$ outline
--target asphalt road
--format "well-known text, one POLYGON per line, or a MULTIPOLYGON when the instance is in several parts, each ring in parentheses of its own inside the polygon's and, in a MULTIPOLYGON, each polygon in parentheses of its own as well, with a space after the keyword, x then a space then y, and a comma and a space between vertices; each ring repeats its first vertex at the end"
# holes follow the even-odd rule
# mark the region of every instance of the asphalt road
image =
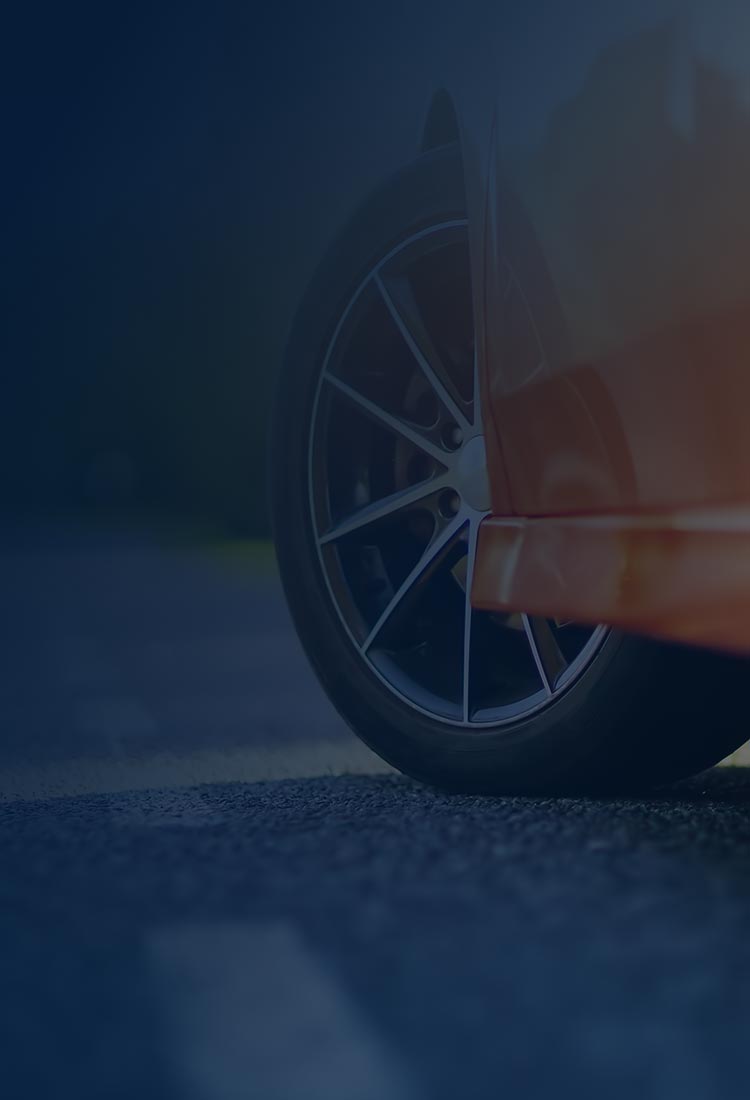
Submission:
POLYGON ((389 773, 353 741, 316 689, 299 654, 272 575, 257 576, 208 556, 125 536, 55 534, 6 540, 2 553, 0 636, 3 650, 0 822, 0 1089, 6 1097, 157 1098, 168 1100, 403 1100, 486 1097, 745 1098, 750 1084, 750 771, 727 768, 646 801, 544 800, 448 798, 389 773))

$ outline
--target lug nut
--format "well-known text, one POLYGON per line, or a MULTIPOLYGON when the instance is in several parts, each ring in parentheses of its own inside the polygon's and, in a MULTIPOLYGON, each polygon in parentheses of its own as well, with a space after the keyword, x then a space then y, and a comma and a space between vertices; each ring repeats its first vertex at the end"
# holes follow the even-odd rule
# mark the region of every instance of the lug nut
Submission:
POLYGON ((448 450, 457 450, 463 445, 463 433, 460 427, 455 424, 451 423, 443 426, 441 433, 441 438, 444 445, 448 450))
POLYGON ((445 490, 439 497, 438 505, 441 515, 445 518, 452 518, 459 512, 461 505, 461 499, 459 494, 453 490, 445 490))

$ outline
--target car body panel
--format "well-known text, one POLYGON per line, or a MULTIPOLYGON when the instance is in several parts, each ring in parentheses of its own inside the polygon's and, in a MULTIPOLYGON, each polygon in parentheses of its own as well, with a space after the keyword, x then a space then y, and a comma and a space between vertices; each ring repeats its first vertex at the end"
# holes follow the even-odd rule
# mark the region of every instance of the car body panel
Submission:
MULTIPOLYGON (((719 48, 750 23, 738 4, 713 12, 713 41, 692 6, 648 4, 623 30, 622 21, 601 25, 602 40, 591 47, 574 89, 555 99, 556 83, 548 74, 533 90, 537 118, 519 137, 519 108, 499 97, 486 160, 487 184, 483 294, 485 368, 489 377, 489 412, 503 451, 513 513, 527 515, 700 506, 746 498, 750 438, 742 425, 748 385, 750 266, 744 263, 750 243, 750 116, 739 89, 742 75, 719 48)), ((540 71, 547 43, 527 39, 525 63, 529 75, 540 71)), ((493 508, 499 514, 505 502, 500 490, 493 508)), ((567 26, 575 18, 566 6, 567 26)))
POLYGON ((532 3, 498 28, 487 23, 476 73, 457 96, 467 158, 467 191, 473 235, 480 363, 484 374, 484 414, 495 517, 530 517, 515 524, 486 520, 479 541, 473 595, 475 605, 610 622, 649 633, 726 647, 750 649, 747 507, 750 503, 750 202, 750 11, 739 3, 654 3, 628 5, 532 3))
POLYGON ((300 109, 298 139, 274 150, 280 178, 305 181, 292 241, 283 251, 283 278, 291 300, 307 279, 325 243, 334 239, 361 201, 443 129, 429 121, 437 96, 454 111, 465 174, 474 293, 476 342, 494 517, 480 534, 473 598, 477 606, 515 607, 613 622, 649 632, 750 649, 750 631, 742 626, 750 583, 742 565, 744 543, 731 522, 723 534, 716 518, 750 505, 750 308, 750 9, 738 0, 568 0, 529 0, 523 5, 477 0, 436 0, 430 7, 387 2, 367 17, 340 9, 340 30, 323 48, 326 79, 309 87, 307 110, 327 120, 322 130, 307 129, 300 109), (556 589, 545 580, 557 546, 589 567, 565 573, 565 586, 556 589), (722 576, 718 614, 736 625, 719 629, 693 611, 722 576), (526 534, 513 542, 514 582, 509 586, 502 517, 516 517, 526 534), (609 534, 620 554, 602 556, 600 530, 583 522, 586 516, 613 516, 609 534), (679 615, 648 607, 668 590, 679 615), (621 584, 624 559, 628 576, 649 576, 647 585, 621 584), (689 511, 694 518, 676 536, 673 516, 689 511), (573 517, 563 539, 554 517, 573 517), (653 553, 658 531, 669 552, 653 553))

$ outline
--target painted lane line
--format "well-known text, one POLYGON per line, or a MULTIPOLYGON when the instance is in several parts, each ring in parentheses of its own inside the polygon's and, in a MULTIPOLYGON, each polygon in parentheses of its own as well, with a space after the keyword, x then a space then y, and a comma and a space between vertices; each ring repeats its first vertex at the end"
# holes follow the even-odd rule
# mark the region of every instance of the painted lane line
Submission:
POLYGON ((252 926, 229 924, 210 927, 178 927, 153 933, 147 945, 174 1071, 186 1100, 410 1100, 414 1095, 401 1068, 362 1018, 357 1007, 288 925, 252 926))

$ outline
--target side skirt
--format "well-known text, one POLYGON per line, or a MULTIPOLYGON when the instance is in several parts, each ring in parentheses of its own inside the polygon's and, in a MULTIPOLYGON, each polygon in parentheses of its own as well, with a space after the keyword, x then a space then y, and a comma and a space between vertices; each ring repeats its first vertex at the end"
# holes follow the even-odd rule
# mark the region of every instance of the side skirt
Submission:
POLYGON ((480 526, 471 604, 485 610, 513 611, 592 623, 604 623, 657 637, 750 653, 750 506, 644 515, 590 515, 531 518, 519 517, 488 517, 480 526))

